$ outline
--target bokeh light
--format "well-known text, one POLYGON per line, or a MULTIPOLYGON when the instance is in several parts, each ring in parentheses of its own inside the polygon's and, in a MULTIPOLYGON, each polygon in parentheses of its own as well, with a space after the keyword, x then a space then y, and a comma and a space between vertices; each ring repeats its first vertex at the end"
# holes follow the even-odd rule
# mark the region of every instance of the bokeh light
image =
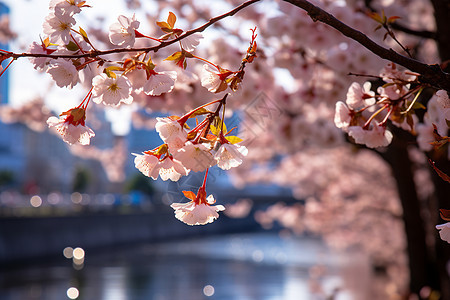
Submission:
POLYGON ((77 299, 79 297, 79 293, 78 289, 74 287, 70 287, 67 291, 67 295, 69 299, 77 299))
POLYGON ((79 192, 75 192, 71 194, 71 201, 76 204, 80 204, 82 202, 82 198, 83 198, 81 194, 79 192))
POLYGON ((36 195, 34 196, 32 196, 30 200, 30 204, 34 207, 40 207, 42 204, 42 200, 40 196, 36 195))
POLYGON ((84 258, 85 254, 85 252, 82 248, 78 247, 73 250, 73 258, 76 259, 80 260, 84 258))
POLYGON ((211 285, 206 285, 203 289, 203 291, 204 295, 209 297, 214 295, 215 291, 214 287, 211 285))
POLYGON ((66 247, 65 249, 64 247, 63 253, 64 257, 68 258, 66 259, 71 259, 73 256, 73 251, 74 251, 72 247, 66 247))

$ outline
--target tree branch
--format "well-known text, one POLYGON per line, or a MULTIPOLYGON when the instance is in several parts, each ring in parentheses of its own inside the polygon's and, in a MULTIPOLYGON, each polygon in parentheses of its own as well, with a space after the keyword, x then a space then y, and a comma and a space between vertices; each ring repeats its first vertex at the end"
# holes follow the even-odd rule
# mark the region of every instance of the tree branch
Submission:
MULTIPOLYGON (((412 29, 401 24, 396 21, 396 22, 390 24, 391 27, 396 30, 401 31, 405 33, 419 37, 430 39, 437 40, 437 33, 432 31, 424 30, 418 30, 412 29)), ((364 0, 366 8, 372 12, 377 12, 377 11, 372 5, 372 0, 364 0)))
POLYGON ((191 30, 186 31, 185 33, 176 38, 169 41, 162 41, 159 45, 150 47, 134 48, 122 48, 106 50, 92 50, 88 52, 80 54, 68 55, 39 54, 27 53, 14 53, 10 52, 6 53, 0 53, 0 55, 10 57, 16 59, 24 57, 37 57, 60 58, 66 58, 70 59, 77 58, 84 58, 89 57, 94 58, 99 56, 119 53, 136 52, 156 52, 161 49, 177 42, 195 33, 201 32, 203 31, 215 23, 227 17, 235 15, 236 13, 250 5, 260 1, 261 0, 250 0, 245 2, 239 6, 228 12, 213 18, 201 26, 191 30))
POLYGON ((450 92, 450 74, 443 72, 439 65, 428 65, 414 59, 403 56, 392 49, 385 48, 375 42, 359 31, 343 23, 327 12, 305 0, 283 0, 306 11, 313 21, 319 21, 333 27, 344 35, 354 40, 381 58, 388 60, 420 74, 419 79, 422 82, 450 92))

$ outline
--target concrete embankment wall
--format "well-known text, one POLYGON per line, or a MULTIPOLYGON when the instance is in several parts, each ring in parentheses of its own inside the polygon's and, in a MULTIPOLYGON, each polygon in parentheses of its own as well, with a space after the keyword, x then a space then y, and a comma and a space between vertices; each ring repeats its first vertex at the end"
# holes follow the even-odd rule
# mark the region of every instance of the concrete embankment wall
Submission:
POLYGON ((175 219, 173 215, 173 210, 167 207, 145 213, 130 213, 124 214, 108 212, 69 216, 55 217, 10 217, 0 218, 0 265, 12 264, 31 259, 61 255, 64 247, 81 247, 86 250, 116 245, 123 245, 131 243, 159 241, 210 234, 217 234, 257 230, 261 227, 250 217, 242 219, 231 219, 222 214, 218 220, 206 226, 189 226, 175 219))

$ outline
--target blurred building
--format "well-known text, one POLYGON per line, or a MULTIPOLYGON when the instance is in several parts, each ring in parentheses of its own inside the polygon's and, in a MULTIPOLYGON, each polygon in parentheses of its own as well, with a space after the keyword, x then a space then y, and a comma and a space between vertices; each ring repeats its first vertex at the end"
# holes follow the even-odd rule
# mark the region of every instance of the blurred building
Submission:
MULTIPOLYGON (((7 85, 8 79, 8 75, 6 71, 0 78, 0 104, 5 103, 6 103, 7 99, 8 91, 8 83, 7 85)), ((9 15, 9 9, 6 5, 1 2, 0 3, 0 18, 5 15, 9 15)), ((8 50, 8 45, 2 42, 1 38, 0 41, 0 49, 7 50, 8 50)), ((1 64, 4 65, 5 63, 1 64)))
MULTIPOLYGON (((12 124, 5 124, 0 121, 0 190, 8 188, 18 189, 23 192, 31 193, 48 192, 55 190, 70 192, 73 188, 78 173, 89 174, 91 192, 98 192, 106 189, 108 182, 100 162, 93 160, 85 160, 72 155, 67 145, 57 136, 48 131, 42 132, 33 131, 23 124, 18 123, 12 124)), ((96 137, 93 141, 94 146, 101 149, 111 148, 114 140, 114 136, 111 130, 111 124, 105 120, 103 111, 92 109, 91 113, 96 121, 96 137)), ((8 69, 0 78, 0 105, 8 105, 9 95, 9 74, 12 70, 8 69)), ((0 18, 9 12, 8 6, 0 2, 0 18)), ((0 40, 0 49, 7 50, 9 46, 0 40)), ((2 65, 4 68, 9 61, 4 61, 2 65)))

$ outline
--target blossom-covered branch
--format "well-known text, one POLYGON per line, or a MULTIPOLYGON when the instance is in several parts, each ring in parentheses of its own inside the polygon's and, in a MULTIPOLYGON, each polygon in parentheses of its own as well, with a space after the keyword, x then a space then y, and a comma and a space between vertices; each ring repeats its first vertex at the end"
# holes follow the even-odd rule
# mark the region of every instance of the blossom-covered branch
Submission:
POLYGON ((140 52, 156 52, 161 49, 178 42, 196 33, 200 33, 217 22, 227 17, 233 16, 241 10, 252 4, 261 1, 259 0, 249 0, 228 12, 210 19, 208 22, 194 29, 186 31, 182 35, 170 40, 160 41, 160 44, 152 47, 128 48, 118 48, 106 50, 101 50, 93 49, 84 53, 70 54, 42 53, 15 53, 7 51, 0 52, 0 60, 11 58, 16 59, 24 57, 47 58, 66 58, 70 59, 83 58, 95 58, 100 56, 119 53, 140 52))
POLYGON ((371 40, 367 35, 349 26, 335 18, 334 16, 329 13, 305 0, 284 0, 308 12, 309 15, 313 21, 320 21, 334 28, 346 36, 354 40, 375 54, 382 58, 400 65, 414 72, 421 74, 419 80, 425 83, 427 83, 450 92, 450 74, 442 71, 439 65, 431 65, 425 64, 412 58, 409 58, 398 53, 392 49, 388 49, 371 40))

